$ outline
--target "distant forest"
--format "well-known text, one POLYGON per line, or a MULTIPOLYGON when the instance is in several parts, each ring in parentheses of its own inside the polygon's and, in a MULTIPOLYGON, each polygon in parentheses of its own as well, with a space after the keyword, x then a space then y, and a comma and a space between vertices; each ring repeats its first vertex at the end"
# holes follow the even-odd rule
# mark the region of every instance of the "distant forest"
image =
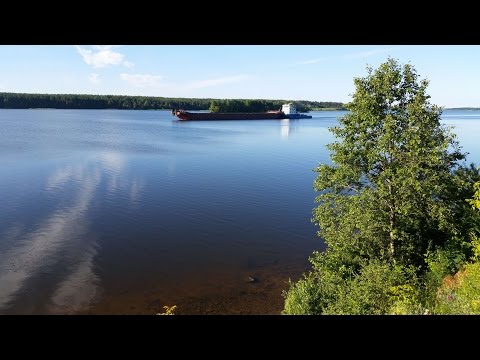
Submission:
POLYGON ((478 107, 452 107, 450 108, 445 108, 445 110, 466 110, 471 111, 476 110, 480 110, 480 108, 478 107))
POLYGON ((283 103, 291 102, 295 104, 298 111, 306 112, 311 110, 332 109, 343 109, 343 104, 339 102, 325 102, 301 100, 270 100, 246 99, 176 98, 137 96, 109 95, 52 94, 5 93, 0 92, 0 108, 11 109, 45 108, 66 109, 126 109, 145 110, 168 109, 201 110, 208 110, 216 112, 223 111, 247 111, 256 112, 279 109, 283 103))

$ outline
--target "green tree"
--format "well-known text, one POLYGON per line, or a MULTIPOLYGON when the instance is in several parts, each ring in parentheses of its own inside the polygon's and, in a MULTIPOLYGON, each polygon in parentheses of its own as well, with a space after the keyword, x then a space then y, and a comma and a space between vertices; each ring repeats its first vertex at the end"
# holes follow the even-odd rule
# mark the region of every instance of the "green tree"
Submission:
POLYGON ((388 258, 394 262, 417 265, 429 245, 429 239, 435 243, 446 240, 443 233, 452 231, 451 209, 442 196, 454 181, 452 173, 459 160, 464 159, 464 154, 460 153, 458 143, 450 132, 440 124, 441 109, 429 103, 429 97, 426 93, 428 81, 419 79, 413 67, 408 64, 402 67, 394 59, 390 59, 376 70, 368 69, 369 76, 355 79, 356 91, 348 107, 351 112, 340 119, 340 126, 331 129, 339 141, 329 145, 333 165, 320 165, 317 170, 319 174, 315 182, 315 190, 324 192, 316 199, 321 203, 315 213, 315 221, 320 227, 319 235, 324 238, 331 247, 336 245, 340 239, 344 239, 342 247, 348 244, 349 251, 359 257, 371 257, 388 258))
POLYGON ((212 100, 209 107, 209 111, 212 112, 220 112, 220 107, 217 102, 218 101, 212 100))
POLYGON ((402 65, 390 58, 375 70, 367 67, 367 77, 354 79, 355 89, 352 100, 346 107, 351 111, 339 120, 339 126, 330 129, 338 140, 327 146, 331 153, 332 165, 322 164, 315 170, 319 173, 313 187, 321 193, 316 200, 320 204, 314 211, 313 221, 319 226, 318 234, 328 246, 324 253, 315 253, 311 259, 313 270, 285 293, 286 301, 285 313, 292 313, 294 298, 298 298, 298 289, 308 290, 310 303, 316 304, 316 308, 301 309, 306 313, 334 312, 335 304, 356 304, 341 308, 341 313, 381 313, 394 304, 384 299, 395 299, 398 289, 409 288, 428 268, 425 258, 427 252, 450 246, 453 241, 459 249, 468 235, 458 220, 459 212, 455 211, 458 201, 465 202, 456 189, 463 180, 458 177, 459 161, 465 158, 454 135, 440 123, 441 109, 430 103, 426 92, 429 81, 420 78, 410 64, 402 65), (389 269, 388 286, 383 293, 381 306, 372 303, 379 293, 378 282, 373 285, 366 274, 379 274, 382 268, 389 269), (363 293, 354 289, 375 289, 362 301, 351 297, 363 293), (330 279, 334 279, 336 286, 329 286, 330 279), (328 302, 317 298, 324 297, 328 302))
POLYGON ((468 202, 475 208, 479 210, 480 210, 480 181, 479 181, 474 184, 475 193, 473 199, 470 199, 468 202))

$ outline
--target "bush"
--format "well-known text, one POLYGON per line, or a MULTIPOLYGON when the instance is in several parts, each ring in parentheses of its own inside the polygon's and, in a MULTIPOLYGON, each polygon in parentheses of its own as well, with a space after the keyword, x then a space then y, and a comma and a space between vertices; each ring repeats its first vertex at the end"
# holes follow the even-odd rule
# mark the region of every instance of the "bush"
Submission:
POLYGON ((416 287, 417 281, 414 269, 377 260, 373 260, 362 267, 358 274, 354 274, 350 277, 343 278, 339 276, 337 272, 331 271, 317 263, 316 268, 296 283, 290 282, 290 289, 284 293, 285 299, 284 314, 391 314, 424 313, 419 301, 420 296, 416 287))
POLYGON ((361 315, 374 314, 378 315, 383 314, 388 314, 394 312, 400 312, 401 307, 405 312, 407 308, 414 307, 417 303, 417 296, 415 291, 407 291, 413 289, 417 281, 413 270, 403 266, 395 265, 382 261, 376 260, 372 260, 367 265, 362 268, 360 273, 346 282, 344 287, 338 291, 338 296, 336 301, 329 304, 325 310, 324 314, 356 314, 361 315))
POLYGON ((285 299, 284 309, 282 313, 288 315, 309 315, 322 314, 324 309, 328 304, 336 299, 338 290, 342 285, 342 279, 334 273, 329 271, 322 272, 316 271, 311 271, 297 282, 289 282, 290 286, 289 290, 282 293, 285 299))
POLYGON ((480 262, 476 262, 474 263, 465 265, 464 269, 458 272, 453 276, 448 276, 443 280, 442 284, 438 290, 436 298, 437 301, 435 309, 435 314, 480 314, 480 262))

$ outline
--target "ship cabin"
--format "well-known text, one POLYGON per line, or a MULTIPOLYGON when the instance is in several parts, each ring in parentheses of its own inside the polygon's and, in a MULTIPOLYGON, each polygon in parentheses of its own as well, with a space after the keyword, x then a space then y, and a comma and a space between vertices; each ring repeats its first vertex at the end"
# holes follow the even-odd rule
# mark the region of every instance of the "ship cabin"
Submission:
POLYGON ((296 114, 297 112, 295 105, 291 103, 287 103, 282 105, 282 111, 285 115, 296 114))
POLYGON ((306 114, 298 113, 296 107, 293 103, 282 104, 282 110, 284 118, 289 119, 301 119, 312 118, 312 116, 306 114))

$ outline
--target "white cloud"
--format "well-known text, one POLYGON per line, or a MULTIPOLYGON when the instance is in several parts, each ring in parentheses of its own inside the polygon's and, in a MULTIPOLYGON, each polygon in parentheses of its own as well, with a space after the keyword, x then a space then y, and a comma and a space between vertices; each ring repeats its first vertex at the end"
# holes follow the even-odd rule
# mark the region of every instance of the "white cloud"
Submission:
POLYGON ((85 63, 95 68, 101 68, 113 65, 121 65, 125 66, 129 68, 133 67, 133 63, 125 60, 125 56, 121 53, 117 51, 113 51, 112 49, 120 46, 108 45, 100 45, 92 46, 92 49, 86 49, 79 46, 75 45, 77 51, 80 55, 85 63))
POLYGON ((120 75, 121 79, 127 81, 131 85, 138 87, 157 87, 162 85, 161 81, 166 77, 160 75, 146 74, 130 74, 122 73, 120 75))
POLYGON ((388 52, 398 50, 398 46, 393 46, 386 48, 384 47, 370 50, 354 52, 354 53, 347 54, 336 56, 325 56, 314 59, 299 61, 294 64, 298 65, 302 65, 315 64, 324 61, 328 60, 343 59, 351 59, 366 58, 371 56, 388 52))
POLYGON ((96 73, 91 73, 88 77, 89 81, 95 84, 99 83, 100 79, 99 78, 100 75, 96 73))
POLYGON ((241 81, 246 79, 250 77, 246 75, 236 75, 238 76, 233 76, 217 78, 199 81, 191 83, 188 86, 189 88, 194 89, 202 88, 221 85, 228 83, 233 83, 241 81))
POLYGON ((332 57, 320 57, 322 58, 317 58, 304 61, 301 61, 296 63, 297 65, 312 64, 321 62, 327 60, 332 57))
POLYGON ((389 47, 387 48, 383 47, 370 50, 351 53, 342 55, 334 56, 328 56, 322 57, 301 61, 294 63, 297 65, 302 65, 313 64, 328 60, 345 59, 350 59, 365 58, 379 54, 398 50, 402 47, 396 46, 394 47, 389 47))
POLYGON ((93 45, 93 48, 99 50, 107 50, 115 48, 121 47, 121 45, 93 45))
POLYGON ((360 58, 364 58, 383 53, 388 52, 390 52, 394 50, 398 50, 398 47, 390 47, 388 48, 379 48, 366 51, 357 52, 344 55, 343 58, 352 59, 360 58))
POLYGON ((124 61, 123 64, 125 66, 130 69, 131 69, 135 66, 134 63, 128 61, 124 61))

